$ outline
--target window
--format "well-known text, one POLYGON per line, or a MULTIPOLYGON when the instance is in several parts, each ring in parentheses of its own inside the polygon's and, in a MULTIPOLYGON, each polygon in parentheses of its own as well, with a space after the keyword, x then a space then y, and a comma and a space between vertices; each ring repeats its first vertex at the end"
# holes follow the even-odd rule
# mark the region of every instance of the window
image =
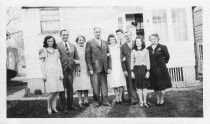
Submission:
POLYGON ((41 33, 58 33, 60 29, 60 24, 59 13, 58 8, 43 8, 45 9, 40 9, 40 19, 41 33))
POLYGON ((168 36, 168 32, 167 17, 166 10, 164 9, 156 9, 152 10, 152 19, 153 29, 153 33, 158 33, 160 36, 161 41, 163 41, 164 42, 169 40, 168 36))
POLYGON ((173 33, 173 40, 176 41, 186 41, 188 40, 187 29, 186 14, 186 9, 182 8, 178 9, 172 9, 172 17, 173 33))

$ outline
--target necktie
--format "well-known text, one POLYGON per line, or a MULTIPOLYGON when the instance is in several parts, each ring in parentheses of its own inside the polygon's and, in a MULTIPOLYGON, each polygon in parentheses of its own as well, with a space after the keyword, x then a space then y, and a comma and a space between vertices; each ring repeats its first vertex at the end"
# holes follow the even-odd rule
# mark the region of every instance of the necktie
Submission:
POLYGON ((67 43, 65 41, 65 48, 68 55, 69 55, 69 49, 67 43))

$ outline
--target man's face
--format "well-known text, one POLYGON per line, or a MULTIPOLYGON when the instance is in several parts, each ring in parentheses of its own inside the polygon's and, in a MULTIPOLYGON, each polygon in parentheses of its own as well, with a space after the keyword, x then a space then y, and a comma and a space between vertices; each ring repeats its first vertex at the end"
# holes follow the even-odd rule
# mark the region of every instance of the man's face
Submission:
POLYGON ((126 41, 129 42, 131 41, 131 32, 126 32, 125 35, 126 41))
POLYGON ((124 37, 122 32, 118 32, 116 33, 119 40, 122 40, 123 38, 124 37))
POLYGON ((60 35, 62 40, 65 42, 67 42, 69 38, 69 32, 67 31, 62 31, 61 35, 60 35))
POLYGON ((96 39, 100 39, 101 35, 101 29, 99 28, 95 28, 94 33, 94 35, 96 39))

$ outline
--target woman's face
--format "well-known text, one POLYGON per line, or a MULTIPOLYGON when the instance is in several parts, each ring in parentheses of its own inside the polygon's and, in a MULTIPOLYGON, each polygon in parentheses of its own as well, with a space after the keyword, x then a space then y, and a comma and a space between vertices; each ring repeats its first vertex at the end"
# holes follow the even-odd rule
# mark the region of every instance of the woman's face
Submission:
POLYGON ((80 37, 78 38, 78 42, 77 42, 79 46, 83 47, 85 42, 84 38, 80 37))
POLYGON ((141 47, 142 43, 141 39, 139 38, 137 39, 136 40, 136 45, 137 47, 141 47))
POLYGON ((151 36, 150 40, 152 44, 158 44, 159 41, 157 37, 153 36, 151 36))
POLYGON ((114 37, 110 37, 109 40, 110 44, 112 45, 116 44, 116 41, 114 37))
POLYGON ((48 47, 52 47, 54 43, 54 39, 53 38, 49 38, 47 41, 47 43, 48 47))

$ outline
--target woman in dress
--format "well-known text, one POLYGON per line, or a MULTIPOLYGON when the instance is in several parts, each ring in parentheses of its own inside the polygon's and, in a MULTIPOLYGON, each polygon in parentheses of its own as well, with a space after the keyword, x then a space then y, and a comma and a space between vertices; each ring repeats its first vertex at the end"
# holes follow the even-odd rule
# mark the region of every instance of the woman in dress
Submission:
POLYGON ((122 98, 124 87, 125 85, 126 87, 126 80, 122 69, 120 57, 120 45, 117 45, 117 42, 115 36, 112 34, 111 33, 108 37, 108 41, 110 50, 110 53, 112 57, 112 71, 110 75, 109 73, 107 77, 108 83, 108 87, 113 88, 114 88, 114 92, 116 97, 116 103, 118 104, 122 104, 122 98))
POLYGON ((170 56, 168 50, 166 46, 159 43, 159 41, 160 39, 158 34, 152 34, 149 36, 149 40, 150 40, 152 44, 148 47, 150 58, 151 65, 150 74, 150 79, 151 87, 154 88, 155 95, 157 99, 156 107, 157 106, 164 106, 164 97, 165 89, 170 88, 172 87, 171 82, 169 75, 168 70, 166 66, 166 63, 168 63, 170 56))
POLYGON ((86 41, 84 36, 80 35, 76 38, 76 43, 77 43, 76 47, 80 58, 80 75, 75 77, 74 82, 74 89, 78 91, 77 92, 79 100, 79 105, 81 108, 89 106, 88 93, 89 91, 87 90, 91 89, 90 77, 88 73, 87 67, 85 59, 85 43, 86 41), (82 99, 82 95, 84 92, 84 103, 82 99))
POLYGON ((39 58, 41 62, 41 70, 43 74, 43 78, 46 85, 46 92, 50 94, 48 98, 48 105, 47 110, 49 114, 51 114, 53 110, 56 114, 58 112, 56 108, 57 100, 58 96, 58 92, 63 91, 64 91, 62 80, 63 78, 63 74, 60 60, 60 56, 58 51, 56 48, 56 42, 53 36, 46 36, 44 39, 43 46, 44 47, 39 50, 39 58))
POLYGON ((142 37, 137 36, 137 37, 134 44, 133 49, 131 52, 131 74, 132 78, 135 78, 135 84, 136 86, 139 99, 139 103, 140 107, 144 107, 142 106, 148 107, 147 100, 147 93, 148 79, 150 75, 150 65, 149 52, 145 47, 145 43, 142 38, 142 37))

